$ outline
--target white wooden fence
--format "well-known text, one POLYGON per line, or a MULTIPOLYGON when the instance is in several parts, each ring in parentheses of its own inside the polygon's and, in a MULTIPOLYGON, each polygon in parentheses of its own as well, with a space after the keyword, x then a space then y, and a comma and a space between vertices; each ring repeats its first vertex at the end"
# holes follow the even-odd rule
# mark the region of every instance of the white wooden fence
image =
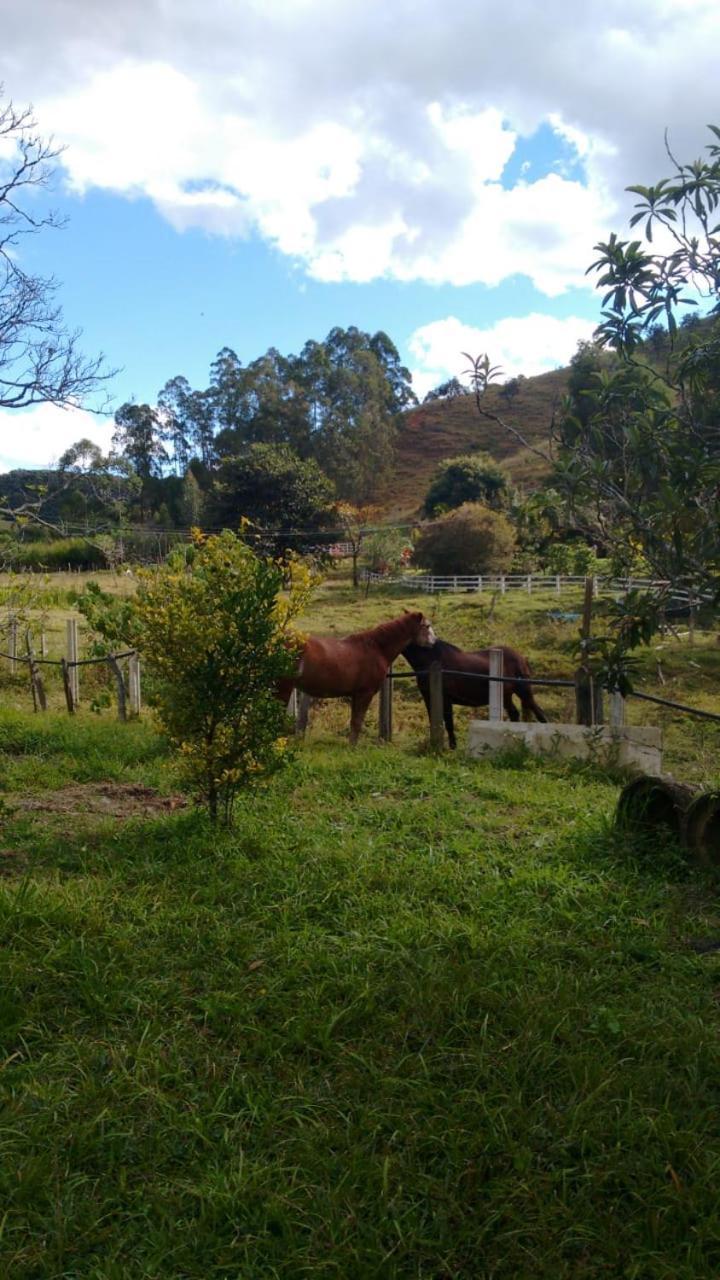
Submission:
MULTIPOLYGON (((413 590, 426 594, 445 593, 470 593, 499 592, 503 594, 512 590, 521 590, 530 595, 539 591, 551 591, 560 596, 564 589, 578 589, 584 586, 587 577, 576 575, 506 574, 500 575, 433 575, 411 574, 392 576, 367 571, 365 576, 369 583, 380 585, 399 585, 405 590, 413 590)), ((593 581, 595 595, 626 593, 633 589, 667 589, 675 600, 689 601, 689 595, 686 590, 673 587, 666 581, 640 577, 618 578, 594 576, 593 581)), ((696 596, 696 603, 709 598, 696 596)))

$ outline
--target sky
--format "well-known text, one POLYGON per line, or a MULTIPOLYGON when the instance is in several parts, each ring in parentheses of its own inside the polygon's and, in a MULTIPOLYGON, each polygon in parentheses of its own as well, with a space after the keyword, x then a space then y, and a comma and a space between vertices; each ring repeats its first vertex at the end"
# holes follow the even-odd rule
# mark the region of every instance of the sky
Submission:
MULTIPOLYGON (((32 103, 41 133, 62 145, 52 201, 68 225, 24 241, 21 262, 27 270, 56 277, 67 323, 83 330, 82 348, 118 371, 107 386, 115 408, 128 399, 153 403, 166 380, 181 373, 196 387, 206 387, 214 355, 229 345, 245 364, 273 346, 289 354, 338 325, 388 333, 411 371, 418 396, 466 368, 462 352, 487 353, 507 376, 538 373, 565 364, 598 322, 601 297, 588 270, 596 243, 627 231, 630 183, 652 183, 669 172, 663 133, 683 161, 701 154, 709 122, 720 123, 717 83, 720 17, 718 0, 510 0, 456 0, 452 6, 415 0, 123 0, 28 0, 3 12, 0 80, 18 108, 32 103)), ((25 412, 0 411, 0 468, 49 465, 81 435, 109 448, 113 418, 40 405, 25 412)))

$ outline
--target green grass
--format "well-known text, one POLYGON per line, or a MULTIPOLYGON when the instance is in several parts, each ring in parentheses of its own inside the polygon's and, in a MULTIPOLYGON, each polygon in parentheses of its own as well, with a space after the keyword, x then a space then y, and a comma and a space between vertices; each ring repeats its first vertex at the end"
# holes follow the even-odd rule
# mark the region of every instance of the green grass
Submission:
MULTIPOLYGON (((718 954, 695 955, 687 939, 720 935, 714 884, 689 871, 671 842, 643 847, 611 825, 618 788, 602 775, 529 761, 486 763, 423 754, 415 744, 350 748, 321 724, 285 774, 240 805, 235 832, 214 832, 193 812, 123 825, 82 815, 53 824, 21 811, 2 817, 0 871, 2 1124, 0 1274, 19 1280, 338 1277, 343 1280, 622 1276, 640 1280, 689 1280, 716 1276, 720 1267, 718 954)), ((37 792, 81 771, 83 780, 151 776, 161 788, 176 783, 150 722, 120 726, 83 714, 75 720, 8 713, 0 720, 1 774, 37 792)))

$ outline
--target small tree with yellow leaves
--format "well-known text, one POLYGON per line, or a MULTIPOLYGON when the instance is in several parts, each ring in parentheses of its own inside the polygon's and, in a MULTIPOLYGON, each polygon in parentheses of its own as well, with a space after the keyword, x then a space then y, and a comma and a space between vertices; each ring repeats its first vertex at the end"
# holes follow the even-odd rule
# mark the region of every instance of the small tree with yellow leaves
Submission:
POLYGON ((274 693, 278 681, 293 670, 302 638, 292 627, 292 621, 305 606, 312 584, 307 568, 299 563, 288 566, 257 556, 237 535, 227 531, 211 538, 194 531, 192 556, 177 559, 142 581, 136 599, 137 643, 152 679, 154 698, 162 725, 184 758, 186 775, 213 820, 231 821, 237 791, 272 774, 287 759, 286 710, 274 693))

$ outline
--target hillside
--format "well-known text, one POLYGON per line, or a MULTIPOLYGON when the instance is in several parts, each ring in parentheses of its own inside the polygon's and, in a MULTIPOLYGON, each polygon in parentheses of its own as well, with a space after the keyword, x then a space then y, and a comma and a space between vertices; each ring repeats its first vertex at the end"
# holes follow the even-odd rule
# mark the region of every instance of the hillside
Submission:
MULTIPOLYGON (((520 446, 513 436, 494 423, 480 417, 472 396, 420 405, 406 414, 398 439, 395 474, 380 504, 389 520, 416 515, 438 464, 446 458, 463 453, 483 451, 505 465, 515 484, 529 488, 537 487, 547 471, 540 458, 520 446)), ((520 392, 510 406, 501 396, 499 387, 491 387, 486 394, 485 406, 519 431, 532 444, 545 447, 553 414, 566 391, 569 367, 522 379, 520 392)), ((711 315, 688 315, 679 329, 674 348, 676 354, 690 344, 709 339, 716 330, 717 318, 711 315)), ((635 357, 661 373, 671 352, 667 336, 660 326, 656 326, 650 338, 637 349, 635 357)))
MULTIPOLYGON (((469 396, 447 401, 434 401, 411 410, 405 417, 398 441, 395 474, 381 505, 389 518, 399 518, 416 513, 438 464, 444 459, 458 454, 479 451, 486 452, 505 465, 516 485, 537 486, 545 473, 542 460, 528 450, 521 447, 515 438, 495 423, 479 416, 474 398, 469 396)), ((553 412, 565 392, 568 370, 563 368, 523 380, 519 394, 509 407, 501 396, 497 387, 490 388, 485 399, 488 410, 496 413, 519 431, 531 443, 544 447, 553 412)))

